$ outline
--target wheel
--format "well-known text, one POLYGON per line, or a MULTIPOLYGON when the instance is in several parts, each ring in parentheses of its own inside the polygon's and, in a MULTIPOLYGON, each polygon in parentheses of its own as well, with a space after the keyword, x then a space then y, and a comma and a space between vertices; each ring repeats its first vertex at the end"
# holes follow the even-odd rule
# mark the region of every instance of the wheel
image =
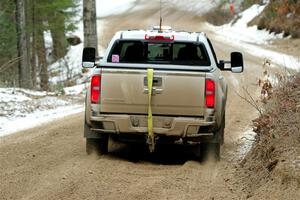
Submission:
POLYGON ((86 138, 86 153, 89 155, 93 153, 94 152, 98 155, 103 155, 108 153, 108 136, 104 136, 101 138, 86 138))
POLYGON ((93 153, 94 152, 98 155, 108 154, 108 145, 109 137, 107 134, 103 134, 95 132, 90 130, 90 128, 85 119, 84 128, 84 135, 86 138, 86 153, 89 155, 93 153))
POLYGON ((199 147, 198 145, 198 149, 196 155, 199 159, 199 161, 203 161, 207 159, 211 158, 216 161, 219 161, 220 159, 220 146, 224 143, 224 139, 225 121, 225 115, 224 113, 219 129, 214 132, 214 138, 209 142, 201 143, 199 147))

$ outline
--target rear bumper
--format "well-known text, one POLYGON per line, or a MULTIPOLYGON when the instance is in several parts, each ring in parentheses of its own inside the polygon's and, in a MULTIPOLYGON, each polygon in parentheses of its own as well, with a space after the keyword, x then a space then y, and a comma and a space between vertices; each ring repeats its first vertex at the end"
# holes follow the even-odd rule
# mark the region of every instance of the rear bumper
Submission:
MULTIPOLYGON (((156 136, 160 137, 168 136, 172 136, 175 138, 187 138, 192 141, 194 140, 197 141, 202 138, 208 138, 213 137, 213 133, 216 125, 215 118, 211 116, 209 118, 199 117, 181 117, 159 116, 153 116, 153 131, 156 136)), ((148 130, 147 123, 147 115, 121 115, 103 115, 95 117, 91 117, 90 120, 91 124, 89 124, 91 131, 100 133, 104 133, 114 135, 147 135, 148 130)))

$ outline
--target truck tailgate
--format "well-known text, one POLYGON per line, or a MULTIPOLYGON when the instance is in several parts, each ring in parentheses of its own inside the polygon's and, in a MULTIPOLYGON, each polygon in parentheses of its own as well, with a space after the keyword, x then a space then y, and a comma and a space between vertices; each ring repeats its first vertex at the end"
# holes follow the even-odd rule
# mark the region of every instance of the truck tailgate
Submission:
MULTIPOLYGON (((152 101, 152 109, 153 115, 164 115, 187 116, 203 116, 205 101, 204 95, 205 83, 205 72, 168 71, 154 70, 153 92, 152 101)), ((147 74, 147 70, 145 69, 134 70, 128 69, 124 69, 102 68, 100 112, 104 113, 133 114, 147 114, 148 110, 148 97, 147 74)))

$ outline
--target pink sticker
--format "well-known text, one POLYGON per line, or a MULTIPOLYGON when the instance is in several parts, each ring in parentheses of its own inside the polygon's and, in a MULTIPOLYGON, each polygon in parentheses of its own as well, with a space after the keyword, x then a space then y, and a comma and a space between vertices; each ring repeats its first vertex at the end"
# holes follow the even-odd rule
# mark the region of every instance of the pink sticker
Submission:
POLYGON ((120 59, 119 61, 119 55, 112 55, 112 62, 115 63, 119 63, 120 59))

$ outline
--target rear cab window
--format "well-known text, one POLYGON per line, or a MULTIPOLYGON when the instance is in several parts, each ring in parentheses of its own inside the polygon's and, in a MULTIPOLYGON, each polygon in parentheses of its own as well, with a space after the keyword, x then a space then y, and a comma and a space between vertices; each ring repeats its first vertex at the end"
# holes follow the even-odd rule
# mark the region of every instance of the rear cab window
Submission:
POLYGON ((204 44, 203 43, 185 42, 179 42, 175 41, 171 42, 159 41, 152 42, 154 41, 127 40, 117 40, 114 45, 108 57, 107 62, 114 63, 145 63, 162 64, 179 65, 202 66, 210 66, 211 64, 209 57, 204 44))

